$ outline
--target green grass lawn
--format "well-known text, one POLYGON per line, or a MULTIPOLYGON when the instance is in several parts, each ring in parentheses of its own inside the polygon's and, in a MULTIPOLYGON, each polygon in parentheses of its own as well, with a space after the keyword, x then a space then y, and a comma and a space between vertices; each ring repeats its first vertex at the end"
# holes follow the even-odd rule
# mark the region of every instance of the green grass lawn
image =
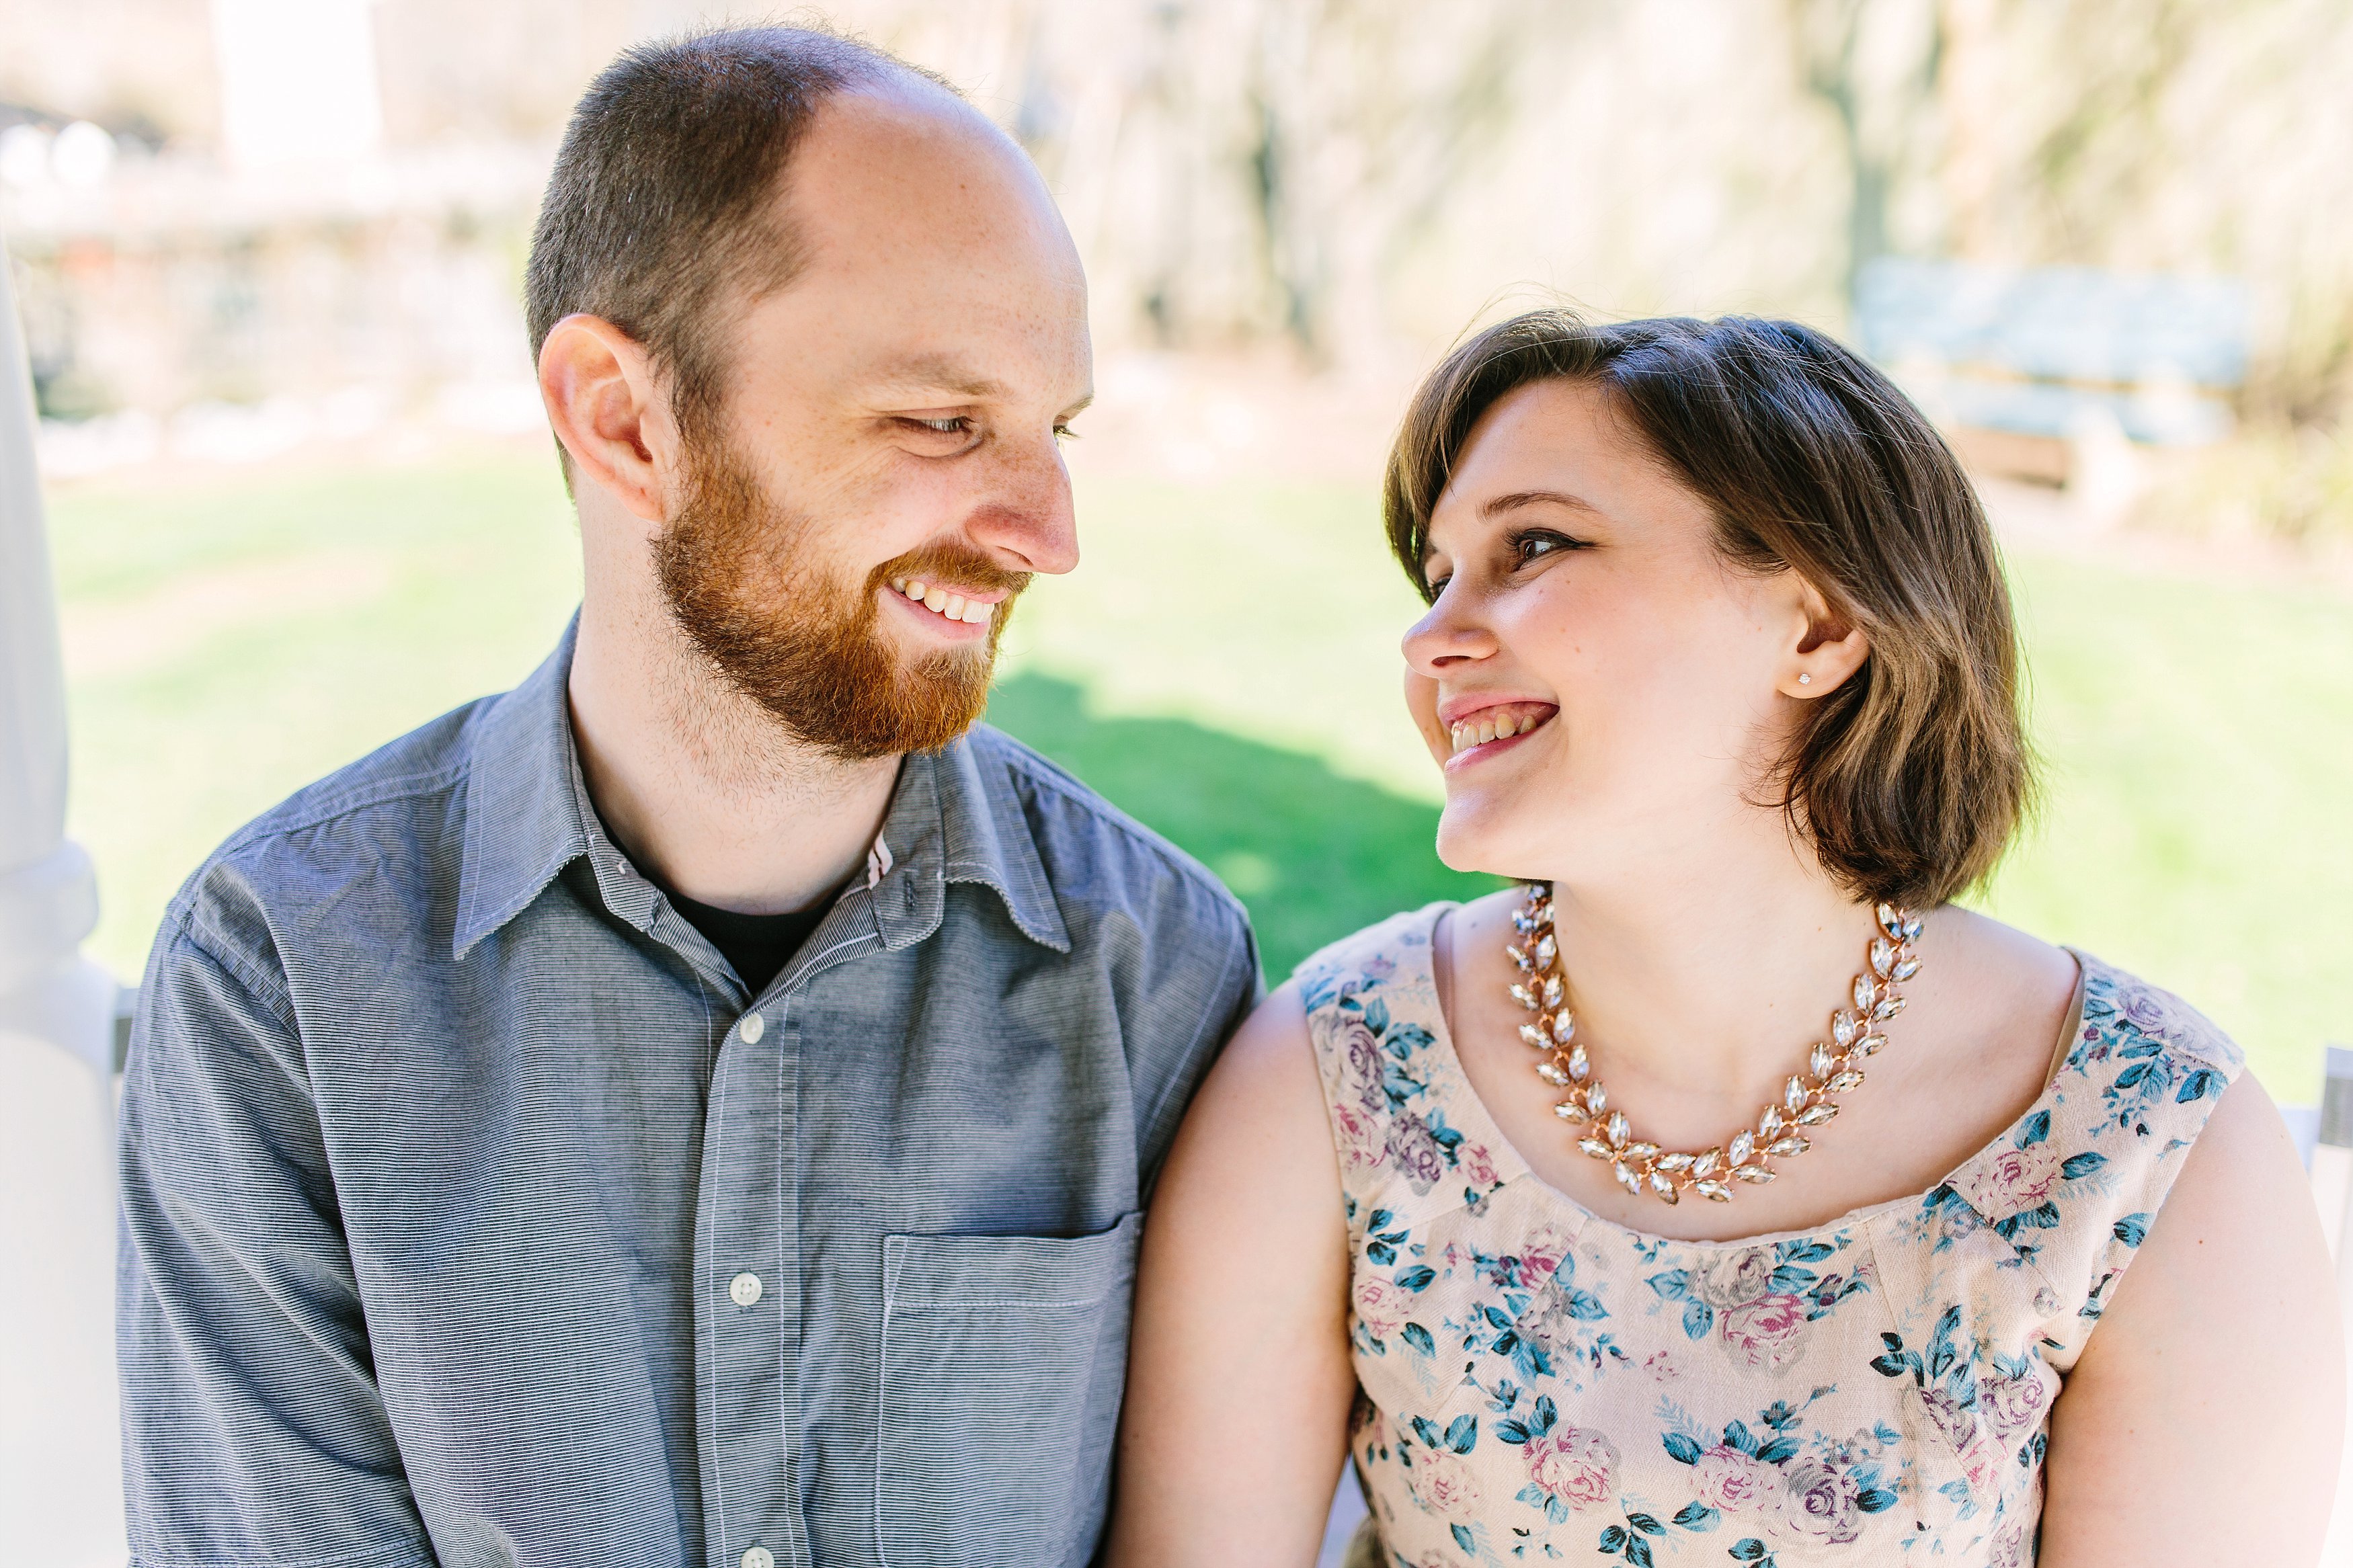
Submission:
MULTIPOLYGON (((553 461, 534 451, 494 450, 362 471, 255 471, 171 485, 102 483, 69 487, 51 500, 52 536, 69 634, 75 750, 71 829, 98 858, 105 907, 93 951, 125 974, 134 973, 170 893, 216 841, 295 787, 459 702, 519 679, 554 641, 577 593, 575 539, 553 461)), ((992 716, 1210 864, 1250 907, 1275 976, 1322 942, 1398 908, 1488 885, 1445 870, 1430 854, 1438 778, 1402 716, 1395 641, 1417 603, 1380 550, 1370 489, 1258 483, 1188 487, 1081 477, 1083 566, 1034 589, 1016 620, 992 716)), ((2030 637, 2037 737, 2050 767, 2043 816, 1982 901, 1995 913, 2139 971, 2185 994, 2238 1036, 2281 1099, 2315 1098, 2319 1044, 2353 1030, 2353 605, 2317 595, 2153 578, 2031 558, 2014 563, 2030 637)))

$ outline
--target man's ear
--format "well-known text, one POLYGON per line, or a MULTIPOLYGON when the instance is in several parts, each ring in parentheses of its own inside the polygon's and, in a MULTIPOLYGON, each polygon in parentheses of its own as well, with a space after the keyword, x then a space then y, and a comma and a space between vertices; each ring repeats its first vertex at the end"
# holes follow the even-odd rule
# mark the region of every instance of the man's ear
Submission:
POLYGON ((634 515, 651 522, 664 521, 678 473, 676 429, 644 347, 609 322, 591 314, 576 313, 560 320, 547 335, 539 353, 538 378, 551 426, 578 473, 598 486, 634 515))
POLYGON ((1834 690, 1860 668, 1871 652, 1867 634, 1832 608, 1817 588, 1800 579, 1803 625, 1777 689, 1784 695, 1803 700, 1818 698, 1834 690))

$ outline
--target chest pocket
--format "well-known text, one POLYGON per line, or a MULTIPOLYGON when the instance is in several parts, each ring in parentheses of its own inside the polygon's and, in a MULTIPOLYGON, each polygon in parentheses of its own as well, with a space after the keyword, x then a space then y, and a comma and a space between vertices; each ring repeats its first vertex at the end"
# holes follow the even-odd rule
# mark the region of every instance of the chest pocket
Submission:
POLYGON ((1076 1237, 889 1236, 884 1242, 884 1314, 877 1451, 876 1527, 880 1558, 892 1568, 937 1564, 962 1568, 1029 1567, 1088 1561, 1101 1531, 1108 1499, 1111 1454, 1124 1379, 1140 1215, 1132 1213, 1106 1232, 1076 1237))

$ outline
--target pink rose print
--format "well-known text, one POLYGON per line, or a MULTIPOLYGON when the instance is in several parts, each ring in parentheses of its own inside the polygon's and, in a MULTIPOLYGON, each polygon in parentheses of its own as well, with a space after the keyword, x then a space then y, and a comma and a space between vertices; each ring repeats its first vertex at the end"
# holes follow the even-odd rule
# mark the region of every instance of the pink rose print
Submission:
POLYGON ((1692 1289, 1701 1300, 1720 1310, 1752 1302, 1768 1293, 1774 1263, 1771 1248, 1754 1247, 1724 1254, 1694 1274, 1692 1289))
POLYGON ((1756 1370, 1777 1372, 1799 1359, 1808 1325, 1802 1300, 1794 1295, 1772 1293, 1725 1311, 1721 1318, 1721 1339, 1735 1359, 1756 1370))
POLYGON ((1702 1453, 1694 1468, 1694 1483, 1699 1501, 1724 1513, 1748 1513, 1773 1507, 1781 1493, 1781 1476, 1775 1467, 1720 1443, 1702 1453))
POLYGON ((1427 1508, 1444 1515, 1466 1514, 1482 1500, 1482 1494, 1471 1466, 1452 1452, 1440 1451, 1421 1459, 1412 1470, 1417 1492, 1427 1508))
POLYGON ((1359 1016, 1344 1014, 1333 1026, 1335 1054, 1346 1061, 1352 1073, 1361 1081, 1377 1085, 1381 1076, 1377 1039, 1359 1016))
POLYGON ((1409 1294, 1393 1282, 1375 1276, 1366 1275, 1356 1279, 1354 1289, 1354 1300, 1358 1319, 1374 1339, 1384 1340, 1397 1332, 1405 1321, 1409 1304, 1409 1294))
POLYGON ((1987 1563, 1989 1568, 2023 1568, 2027 1561, 2025 1525, 2013 1521, 1997 1531, 1989 1546, 1987 1563))
POLYGON ((2005 1440, 2039 1424, 2049 1401, 2050 1392, 2037 1373, 2031 1368, 2024 1378, 1990 1376, 1979 1381, 1978 1404, 1992 1424, 1996 1436, 2005 1440))
POLYGON ((1387 1141, 1372 1117, 1357 1108, 1335 1100, 1331 1112, 1345 1163, 1352 1170, 1371 1168, 1378 1164, 1387 1141))
POLYGON ((1520 1246, 1521 1273, 1524 1281, 1531 1285, 1538 1284, 1556 1271, 1569 1247, 1569 1239, 1561 1232, 1549 1225, 1535 1229, 1520 1246))
POLYGON ((2047 1144, 2038 1143, 2023 1149, 2007 1150, 1970 1175, 1968 1199, 1973 1206, 1992 1220, 2037 1208, 2047 1200, 2059 1177, 2062 1161, 2047 1144))
POLYGON ((1999 1493, 2005 1463, 2009 1454, 2007 1447, 1997 1440, 1992 1434, 1980 1426, 1959 1453, 1963 1472, 1973 1493, 1982 1497, 1990 1497, 1999 1493))
POLYGON ((1544 1491, 1579 1510, 1612 1501, 1620 1456, 1615 1446, 1599 1431, 1564 1426, 1552 1433, 1531 1438, 1525 1446, 1525 1456, 1532 1481, 1544 1491))
POLYGON ((1845 1544, 1860 1537, 1860 1487, 1849 1469, 1810 1458, 1792 1461, 1783 1473, 1782 1521, 1794 1533, 1824 1544, 1845 1544))
POLYGON ((1497 1174, 1489 1152, 1482 1145, 1471 1144, 1463 1147, 1460 1154, 1461 1169, 1471 1184, 1482 1187, 1491 1186, 1497 1181, 1497 1174))

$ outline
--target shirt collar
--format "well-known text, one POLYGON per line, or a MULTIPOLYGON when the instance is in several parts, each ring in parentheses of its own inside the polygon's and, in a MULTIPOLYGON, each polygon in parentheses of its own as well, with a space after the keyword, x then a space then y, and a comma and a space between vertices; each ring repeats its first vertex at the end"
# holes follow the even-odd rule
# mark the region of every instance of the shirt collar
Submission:
MULTIPOLYGON (((575 859, 589 855, 601 889, 616 913, 643 928, 650 924, 657 892, 607 841, 586 802, 569 718, 568 677, 577 630, 576 616, 548 658, 515 689, 484 705, 474 719, 452 957, 459 958, 521 912, 575 859)), ((1070 939, 1002 751, 1005 742, 990 733, 904 759, 883 828, 852 887, 871 896, 886 945, 895 949, 923 940, 938 928, 948 882, 980 882, 995 889, 1023 935, 1058 952, 1069 952, 1070 939)))
POLYGON ((1069 952, 1071 943, 1003 752, 1005 742, 991 731, 958 739, 939 751, 908 755, 902 763, 897 790, 878 844, 892 863, 872 885, 876 913, 885 944, 894 950, 928 937, 943 918, 947 883, 981 883, 994 889, 1024 936, 1057 952, 1069 952))

